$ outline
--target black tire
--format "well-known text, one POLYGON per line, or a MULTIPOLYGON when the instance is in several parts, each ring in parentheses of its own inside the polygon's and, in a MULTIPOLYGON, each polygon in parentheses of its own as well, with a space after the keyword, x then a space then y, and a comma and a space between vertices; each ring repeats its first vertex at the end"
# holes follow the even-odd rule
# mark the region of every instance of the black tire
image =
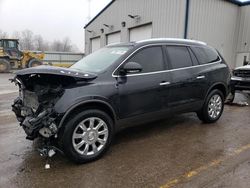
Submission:
POLYGON ((213 123, 217 121, 221 116, 223 112, 224 108, 224 96, 222 92, 220 90, 216 89, 210 92, 206 98, 205 102, 201 110, 197 112, 197 115, 199 119, 205 123, 213 123), (213 97, 218 95, 219 97, 220 95, 221 101, 221 109, 218 115, 215 117, 214 118, 209 115, 209 103, 212 98, 213 97))
POLYGON ((32 67, 36 67, 37 66, 42 65, 42 62, 36 59, 31 59, 28 64, 28 68, 32 67))
MULTIPOLYGON (((62 144, 62 148, 66 156, 73 161, 77 163, 84 163, 96 160, 100 158, 108 149, 110 147, 113 136, 114 129, 113 128, 113 122, 109 115, 102 111, 93 109, 91 111, 91 109, 79 113, 72 117, 64 126, 64 130, 61 136, 63 137, 58 139, 61 140, 62 144), (73 144, 73 140, 76 141, 73 138, 74 133, 77 129, 77 126, 83 121, 91 117, 98 118, 105 122, 108 130, 108 136, 106 140, 106 142, 100 150, 93 154, 89 155, 89 156, 85 154, 81 154, 74 148, 73 144)), ((83 131, 87 136, 84 138, 89 138, 89 135, 87 131, 83 131)), ((98 142, 99 141, 97 141, 93 141, 95 142, 95 147, 98 142)), ((81 138, 81 142, 85 139, 81 138)), ((93 150, 93 147, 90 143, 91 147, 93 150)), ((86 144, 85 147, 83 148, 86 148, 86 144)), ((89 150, 89 147, 88 148, 87 150, 89 150)), ((84 133, 79 133, 82 134, 84 133)))
POLYGON ((10 67, 10 62, 8 60, 4 59, 0 59, 0 73, 5 73, 10 71, 11 65, 10 67))

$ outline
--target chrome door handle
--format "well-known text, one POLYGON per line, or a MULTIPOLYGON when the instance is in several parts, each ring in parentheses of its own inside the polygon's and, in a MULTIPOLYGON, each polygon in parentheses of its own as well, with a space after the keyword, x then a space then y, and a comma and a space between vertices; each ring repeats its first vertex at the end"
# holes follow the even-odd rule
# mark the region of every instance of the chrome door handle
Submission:
POLYGON ((204 79, 206 77, 203 75, 201 76, 197 76, 196 79, 204 79))
POLYGON ((171 83, 169 82, 162 82, 158 85, 162 86, 169 85, 171 83))

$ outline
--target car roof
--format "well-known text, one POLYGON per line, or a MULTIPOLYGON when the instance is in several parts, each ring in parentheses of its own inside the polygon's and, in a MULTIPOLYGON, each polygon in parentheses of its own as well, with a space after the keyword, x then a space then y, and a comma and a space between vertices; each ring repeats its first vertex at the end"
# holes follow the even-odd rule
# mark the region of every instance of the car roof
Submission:
POLYGON ((164 43, 178 44, 187 45, 195 45, 206 46, 208 45, 204 42, 199 41, 195 40, 186 39, 176 38, 154 38, 152 39, 140 40, 140 41, 124 43, 118 43, 107 45, 110 47, 127 46, 139 46, 151 44, 164 43))

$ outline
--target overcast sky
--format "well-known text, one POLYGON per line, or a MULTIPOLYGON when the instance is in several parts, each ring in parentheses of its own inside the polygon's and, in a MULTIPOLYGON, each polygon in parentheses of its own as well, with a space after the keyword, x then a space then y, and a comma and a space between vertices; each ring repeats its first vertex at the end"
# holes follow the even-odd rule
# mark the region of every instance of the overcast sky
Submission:
MULTIPOLYGON (((83 27, 88 21, 88 0, 0 0, 0 30, 11 34, 15 31, 20 31, 28 29, 34 32, 34 34, 41 34, 46 40, 51 41, 58 39, 60 40, 68 36, 72 41, 82 52, 84 48, 84 32, 83 27)), ((92 0, 91 5, 91 16, 92 18, 105 6, 112 0, 92 0)))

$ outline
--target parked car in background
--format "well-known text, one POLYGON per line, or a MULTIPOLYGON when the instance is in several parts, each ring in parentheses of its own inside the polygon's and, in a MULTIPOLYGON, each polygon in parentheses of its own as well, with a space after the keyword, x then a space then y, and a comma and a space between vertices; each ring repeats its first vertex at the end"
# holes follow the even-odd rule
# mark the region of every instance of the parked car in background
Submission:
POLYGON ((231 96, 229 98, 229 102, 233 102, 235 96, 235 92, 238 91, 250 91, 250 65, 244 65, 246 66, 237 67, 234 71, 233 69, 233 74, 231 78, 231 96))
POLYGON ((153 39, 143 41, 110 45, 87 56, 69 68, 64 68, 45 66, 41 66, 18 71, 13 81, 20 86, 20 96, 14 101, 13 108, 18 120, 25 131, 28 139, 32 140, 41 136, 44 140, 43 154, 50 154, 54 150, 53 141, 57 142, 59 146, 69 158, 78 163, 83 163, 95 160, 102 156, 109 147, 115 133, 125 127, 144 123, 165 118, 177 114, 189 112, 196 112, 199 119, 206 123, 216 122, 221 116, 224 108, 224 101, 228 94, 230 79, 229 68, 219 53, 213 48, 202 42, 179 39, 153 39))

